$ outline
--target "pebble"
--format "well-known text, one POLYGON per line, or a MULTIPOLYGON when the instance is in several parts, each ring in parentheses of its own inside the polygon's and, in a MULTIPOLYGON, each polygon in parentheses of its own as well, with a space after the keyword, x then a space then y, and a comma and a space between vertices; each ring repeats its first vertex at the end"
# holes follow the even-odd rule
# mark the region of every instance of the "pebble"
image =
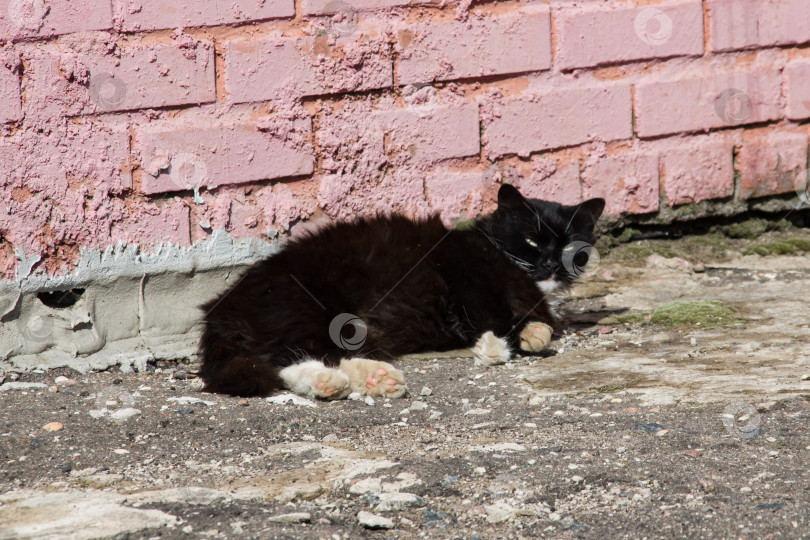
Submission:
POLYGON ((120 455, 125 455, 130 453, 128 450, 124 449, 117 449, 113 450, 113 453, 120 455))
POLYGON ((768 401, 766 402, 760 402, 756 404, 756 409, 760 412, 765 412, 770 410, 776 405, 776 401, 768 401))
POLYGON ((127 420, 133 417, 141 414, 141 410, 134 408, 124 408, 108 413, 109 419, 116 421, 122 421, 127 420))
POLYGON ((418 411, 427 409, 428 407, 427 403, 426 403, 422 401, 413 401, 410 406, 410 410, 413 411, 418 411))
MULTIPOLYGON (((281 395, 273 396, 266 398, 267 403, 284 404, 291 403, 294 405, 300 405, 312 408, 317 408, 318 406, 316 403, 310 400, 294 394, 283 394, 281 395)), ((208 405, 214 405, 214 402, 202 402, 208 405)))
POLYGON ((576 475, 574 476, 572 476, 571 479, 574 483, 580 483, 584 481, 584 479, 582 476, 576 475))
POLYGON ((375 401, 372 397, 367 395, 364 399, 364 403, 369 406, 374 406, 375 402, 375 401))
POLYGON ((496 504, 483 506, 487 514, 486 521, 492 524, 503 523, 515 517, 515 508, 502 501, 498 501, 496 504))
POLYGON ((43 426, 43 429, 50 432, 59 431, 63 429, 64 427, 62 423, 56 422, 50 422, 43 426))
POLYGON ((353 392, 348 395, 348 399, 350 400, 357 401, 363 400, 364 395, 359 392, 353 392))
POLYGON ((14 390, 21 390, 36 389, 47 388, 47 385, 45 383, 31 382, 8 382, 0 386, 0 392, 4 392, 14 390))
POLYGON ((357 516, 360 524, 369 529, 390 529, 394 527, 393 520, 364 511, 360 511, 357 516))
POLYGON ((278 523, 309 523, 311 519, 310 513, 306 512, 297 512, 291 513, 278 515, 267 518, 267 521, 278 523))
POLYGON ((329 434, 323 437, 322 441, 327 443, 332 442, 336 442, 338 439, 337 435, 333 433, 334 434, 329 434))
POLYGON ((490 414, 492 410, 480 408, 475 408, 469 410, 464 413, 466 415, 483 415, 490 414))
POLYGON ((425 386, 421 389, 420 394, 422 396, 429 396, 432 394, 432 390, 429 387, 425 386))

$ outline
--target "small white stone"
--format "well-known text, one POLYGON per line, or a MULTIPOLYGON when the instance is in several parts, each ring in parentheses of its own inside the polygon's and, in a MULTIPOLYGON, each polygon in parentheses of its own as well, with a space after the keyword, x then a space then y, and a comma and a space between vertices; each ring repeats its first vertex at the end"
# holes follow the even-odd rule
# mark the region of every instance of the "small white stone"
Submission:
POLYGON ((571 477, 571 480, 576 483, 579 483, 584 481, 584 478, 581 476, 576 475, 571 477))
POLYGON ((486 522, 494 524, 503 523, 515 517, 515 509, 508 504, 502 501, 498 501, 492 505, 485 505, 484 508, 487 514, 486 522))
POLYGON ((421 389, 420 394, 422 396, 429 396, 432 394, 432 390, 429 387, 425 386, 421 389))
POLYGON ((369 406, 374 406, 375 402, 375 401, 372 397, 367 395, 364 399, 364 403, 369 406))
POLYGON ((475 467, 473 472, 478 475, 482 475, 486 474, 486 469, 483 467, 475 467))
POLYGON ((113 452, 116 454, 121 455, 125 455, 131 453, 127 450, 118 448, 120 449, 115 449, 113 452))
POLYGON ((278 515, 267 518, 267 521, 278 523, 306 523, 310 522, 311 518, 310 513, 304 512, 297 512, 295 513, 291 513, 278 515))
POLYGON ((353 392, 348 395, 348 399, 356 401, 359 401, 363 399, 363 395, 359 392, 353 392))
POLYGON ((437 410, 432 410, 434 411, 431 411, 429 419, 433 420, 438 419, 443 415, 443 413, 437 410))
POLYGON ((428 408, 428 407, 427 403, 420 401, 413 401, 410 406, 410 410, 413 411, 418 411, 423 410, 428 408))
POLYGON ((33 382, 8 382, 0 386, 0 392, 15 390, 21 390, 36 389, 47 388, 47 385, 43 383, 33 382))
POLYGON ((141 414, 141 410, 134 408, 123 408, 109 413, 109 418, 114 421, 124 421, 141 414))
POLYGON ((391 519, 376 515, 366 511, 360 511, 357 516, 360 524, 367 528, 374 529, 390 529, 394 527, 394 523, 391 519))

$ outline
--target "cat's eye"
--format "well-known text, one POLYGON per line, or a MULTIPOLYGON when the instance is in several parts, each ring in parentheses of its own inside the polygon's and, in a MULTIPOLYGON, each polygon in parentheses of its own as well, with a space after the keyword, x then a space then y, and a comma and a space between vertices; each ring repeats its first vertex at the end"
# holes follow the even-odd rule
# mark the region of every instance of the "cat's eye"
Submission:
POLYGON ((539 247, 538 246, 537 242, 529 238, 525 238, 526 243, 532 247, 535 248, 539 247))

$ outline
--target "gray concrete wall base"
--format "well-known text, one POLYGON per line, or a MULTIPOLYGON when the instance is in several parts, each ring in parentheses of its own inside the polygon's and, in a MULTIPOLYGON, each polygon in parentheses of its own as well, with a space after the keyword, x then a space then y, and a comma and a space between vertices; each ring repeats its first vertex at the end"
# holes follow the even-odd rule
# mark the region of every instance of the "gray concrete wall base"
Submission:
POLYGON ((123 371, 145 369, 147 362, 155 360, 174 360, 192 357, 196 352, 202 314, 199 306, 220 293, 237 280, 246 266, 278 250, 278 245, 253 239, 236 240, 219 230, 208 240, 186 249, 165 245, 152 254, 141 254, 137 247, 123 246, 102 253, 95 251, 85 252, 75 272, 64 276, 48 277, 34 268, 19 281, 0 283, 0 370, 9 372, 68 367, 84 372, 119 366, 123 371), (71 306, 55 307, 47 305, 38 295, 43 292, 84 291, 71 306))

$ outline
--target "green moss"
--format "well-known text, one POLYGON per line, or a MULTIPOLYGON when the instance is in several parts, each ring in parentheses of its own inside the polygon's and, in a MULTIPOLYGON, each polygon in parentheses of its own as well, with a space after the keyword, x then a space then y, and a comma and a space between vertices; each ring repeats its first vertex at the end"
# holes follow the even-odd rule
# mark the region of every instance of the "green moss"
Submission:
POLYGON ((755 239, 762 235, 772 227, 770 223, 764 219, 754 218, 743 222, 729 225, 726 230, 726 235, 732 238, 736 238, 755 239))
POLYGON ((759 244, 752 246, 744 251, 744 255, 758 255, 762 256, 773 255, 792 255, 801 252, 810 252, 810 239, 798 237, 799 238, 792 238, 782 241, 776 241, 768 243, 759 244))
POLYGON ((598 387, 599 388, 594 388, 597 392, 602 393, 611 393, 620 391, 625 389, 625 385, 615 384, 613 385, 606 385, 598 387))
POLYGON ((810 238, 791 238, 786 241, 797 249, 797 250, 805 252, 810 252, 810 238))
POLYGON ((667 326, 695 326, 699 325, 703 328, 709 328, 728 325, 740 322, 738 318, 734 316, 734 312, 731 308, 724 306, 720 301, 680 301, 666 304, 657 308, 650 319, 652 323, 667 326))
POLYGON ((633 240, 637 236, 641 234, 638 230, 628 227, 623 230, 621 234, 614 239, 620 244, 627 243, 633 240))
POLYGON ((457 230, 467 230, 472 228, 475 223, 475 220, 461 220, 456 223, 454 228, 457 230))

